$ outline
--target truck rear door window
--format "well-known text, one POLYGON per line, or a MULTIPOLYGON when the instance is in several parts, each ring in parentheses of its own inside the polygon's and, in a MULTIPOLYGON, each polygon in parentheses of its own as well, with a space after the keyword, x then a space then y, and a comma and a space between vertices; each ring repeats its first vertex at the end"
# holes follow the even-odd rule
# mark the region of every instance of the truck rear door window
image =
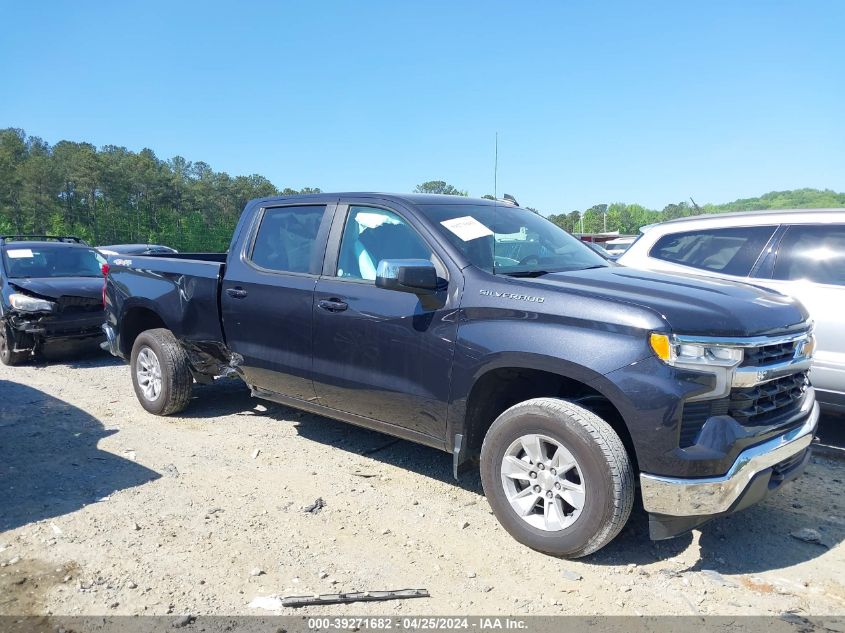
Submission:
POLYGON ((650 256, 661 260, 704 270, 737 276, 748 276, 764 248, 774 233, 776 226, 754 226, 748 227, 714 228, 665 235, 658 240, 650 251, 650 256))
POLYGON ((325 211, 325 206, 318 205, 269 208, 265 210, 255 238, 250 260, 256 265, 264 269, 281 272, 309 273, 319 228, 325 211))

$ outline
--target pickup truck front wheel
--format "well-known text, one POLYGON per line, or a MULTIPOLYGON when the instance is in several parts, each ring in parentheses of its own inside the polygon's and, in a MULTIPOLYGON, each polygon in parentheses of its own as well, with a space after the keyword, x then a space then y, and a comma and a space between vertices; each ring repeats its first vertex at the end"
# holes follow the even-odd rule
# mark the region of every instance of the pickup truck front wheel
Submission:
POLYGON ((158 415, 168 415, 179 412, 185 409, 191 397, 193 380, 187 356, 179 343, 169 330, 160 328, 144 331, 136 338, 132 350, 130 364, 133 384, 137 398, 141 404, 148 412, 158 415))
POLYGON ((593 413, 568 401, 552 398, 536 398, 515 405, 500 415, 486 434, 481 451, 481 473, 484 490, 495 515, 509 533, 519 542, 542 552, 568 558, 578 558, 596 551, 611 541, 625 525, 632 510, 635 488, 633 468, 622 441, 610 425, 593 413))

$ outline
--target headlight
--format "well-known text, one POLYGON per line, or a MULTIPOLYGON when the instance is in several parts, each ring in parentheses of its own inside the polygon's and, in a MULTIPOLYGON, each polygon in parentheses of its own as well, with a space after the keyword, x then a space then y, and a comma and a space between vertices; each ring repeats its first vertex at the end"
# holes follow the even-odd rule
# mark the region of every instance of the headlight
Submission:
POLYGON ((699 365, 704 366, 732 367, 739 364, 743 358, 743 348, 712 345, 681 343, 677 342, 669 335, 657 333, 651 333, 649 340, 651 348, 662 361, 670 365, 691 366, 699 365))
POLYGON ((10 303, 13 308, 25 312, 52 311, 55 305, 53 302, 37 298, 22 294, 14 293, 9 296, 10 303))

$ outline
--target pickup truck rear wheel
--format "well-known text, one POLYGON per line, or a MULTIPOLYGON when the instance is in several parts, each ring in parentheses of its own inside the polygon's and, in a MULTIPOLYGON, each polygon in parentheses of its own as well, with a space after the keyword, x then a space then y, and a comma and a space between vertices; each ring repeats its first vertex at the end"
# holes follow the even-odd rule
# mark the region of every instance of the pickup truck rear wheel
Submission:
POLYGON ((29 352, 14 352, 14 340, 9 330, 8 324, 0 324, 0 362, 8 366, 14 366, 22 364, 29 356, 29 352))
POLYGON ((622 441, 609 424, 590 411, 568 401, 552 398, 535 398, 513 406, 498 417, 486 434, 481 451, 481 473, 484 490, 495 515, 509 533, 520 542, 542 552, 568 558, 578 558, 596 551, 611 541, 625 525, 632 510, 635 491, 633 468, 622 441))
POLYGON ((130 364, 133 385, 137 397, 142 406, 149 412, 158 415, 168 415, 179 412, 185 409, 191 397, 193 380, 187 356, 184 350, 171 332, 166 329, 161 328, 144 331, 136 338, 132 350, 130 364))

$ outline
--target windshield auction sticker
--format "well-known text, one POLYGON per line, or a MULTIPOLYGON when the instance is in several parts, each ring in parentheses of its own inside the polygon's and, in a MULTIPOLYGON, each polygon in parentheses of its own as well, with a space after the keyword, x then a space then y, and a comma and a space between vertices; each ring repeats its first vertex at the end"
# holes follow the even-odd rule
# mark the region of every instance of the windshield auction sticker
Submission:
POLYGON ((33 258, 33 253, 31 249, 9 249, 5 252, 9 258, 33 258))
POLYGON ((464 241, 470 241, 481 237, 492 236, 494 232, 472 216, 465 216, 440 222, 443 226, 464 241))

